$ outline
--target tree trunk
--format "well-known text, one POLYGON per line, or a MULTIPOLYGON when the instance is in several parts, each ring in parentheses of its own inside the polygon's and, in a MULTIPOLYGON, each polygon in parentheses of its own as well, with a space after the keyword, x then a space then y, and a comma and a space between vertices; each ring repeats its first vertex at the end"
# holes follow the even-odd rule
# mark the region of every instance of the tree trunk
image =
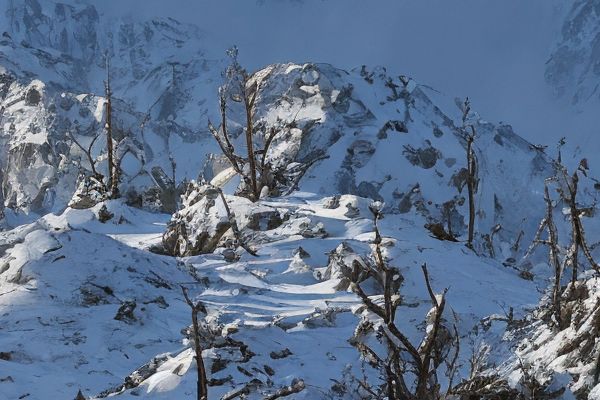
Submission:
POLYGON ((247 150, 250 172, 251 188, 253 195, 253 200, 256 201, 259 199, 259 190, 257 186, 256 164, 253 146, 253 125, 252 110, 253 106, 246 95, 244 97, 245 101, 246 117, 247 121, 246 126, 246 138, 247 150))
POLYGON ((191 309, 192 315, 192 323, 195 352, 195 356, 197 368, 197 400, 208 400, 208 390, 206 372, 202 356, 202 349, 200 343, 200 331, 197 314, 203 307, 201 303, 195 303, 189 298, 186 287, 181 287, 186 302, 191 309))
POLYGON ((200 335, 196 309, 192 309, 192 316, 194 336, 195 350, 195 356, 197 367, 197 400, 208 400, 207 383, 206 372, 202 357, 202 351, 199 339, 200 335))
POLYGON ((113 150, 112 127, 112 110, 110 96, 110 87, 107 83, 106 98, 106 124, 105 126, 107 134, 107 148, 108 170, 107 179, 108 177, 108 186, 111 190, 113 186, 114 162, 113 150))
POLYGON ((475 215, 475 201, 474 197, 475 193, 475 180, 476 168, 474 156, 472 146, 474 140, 474 136, 467 136, 467 155, 468 171, 467 184, 468 194, 469 214, 468 237, 468 241, 467 243, 468 247, 473 248, 474 231, 475 215))
POLYGON ((548 186, 546 184, 544 192, 547 210, 546 221, 548 233, 549 249, 549 257, 554 269, 555 274, 553 292, 553 308, 556 321, 560 329, 562 329, 561 306, 561 280, 562 270, 559 258, 558 236, 553 218, 553 210, 552 201, 549 194, 548 186))
POLYGON ((113 150, 114 148, 112 132, 112 111, 110 77, 110 60, 107 54, 107 79, 105 87, 106 91, 106 118, 107 146, 108 172, 108 187, 111 193, 110 198, 119 198, 118 187, 120 176, 118 169, 115 164, 113 150))

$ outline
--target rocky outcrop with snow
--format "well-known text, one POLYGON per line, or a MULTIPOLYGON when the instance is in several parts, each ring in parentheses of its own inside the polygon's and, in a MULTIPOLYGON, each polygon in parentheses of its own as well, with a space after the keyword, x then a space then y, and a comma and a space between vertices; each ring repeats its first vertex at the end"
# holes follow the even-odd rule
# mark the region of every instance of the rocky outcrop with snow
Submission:
MULTIPOLYGON (((0 100, 2 111, 2 129, 0 133, 1 162, 4 173, 2 183, 6 203, 17 209, 42 213, 47 211, 63 209, 72 197, 80 171, 91 172, 89 160, 73 139, 87 149, 95 135, 104 135, 104 82, 107 76, 106 65, 110 59, 110 76, 113 94, 113 130, 124 172, 122 181, 124 194, 131 188, 131 196, 144 198, 143 192, 163 185, 162 177, 176 177, 177 181, 195 179, 201 169, 207 143, 206 112, 218 84, 219 63, 206 60, 199 46, 201 35, 196 27, 183 25, 171 19, 156 19, 142 23, 129 20, 113 20, 98 14, 93 5, 74 2, 40 2, 33 0, 25 2, 10 1, 3 4, 4 32, 0 40, 0 100)), ((106 157, 102 155, 106 140, 104 136, 97 140, 91 150, 99 172, 106 175, 106 157)))
POLYGON ((181 209, 174 214, 163 236, 163 250, 172 255, 185 256, 212 253, 219 247, 231 247, 233 243, 228 244, 227 241, 245 240, 243 236, 236 239, 234 232, 238 232, 242 235, 247 236, 247 231, 256 232, 272 230, 280 226, 283 222, 282 214, 286 211, 280 212, 277 208, 256 204, 247 199, 235 196, 223 195, 220 189, 210 185, 198 185, 192 181, 182 198, 181 209))
MULTIPOLYGON (((194 28, 167 19, 144 22, 105 19, 90 5, 58 5, 54 7, 34 1, 8 4, 9 30, 2 39, 0 50, 3 62, 3 129, 0 134, 4 172, 3 181, 5 203, 14 208, 40 212, 62 209, 73 197, 80 172, 90 174, 90 162, 71 136, 86 148, 95 136, 99 135, 92 149, 99 172, 105 174, 103 81, 105 77, 106 50, 110 58, 117 157, 123 157, 122 191, 134 204, 152 206, 172 210, 178 184, 202 174, 209 181, 221 170, 216 143, 209 137, 205 122, 218 111, 216 98, 223 62, 206 60, 204 53, 190 48, 202 48, 201 34, 194 28), (161 193, 173 193, 161 201, 161 193)), ((347 193, 385 201, 389 212, 418 212, 430 223, 449 223, 456 236, 465 234, 465 187, 466 145, 460 125, 432 103, 426 89, 405 77, 392 77, 382 68, 362 68, 348 73, 325 64, 284 64, 270 66, 256 73, 253 79, 261 81, 256 119, 267 128, 281 123, 291 127, 278 134, 267 156, 269 163, 288 165, 309 161, 318 155, 329 157, 311 168, 300 183, 300 189, 325 195, 347 193)), ((502 228, 496 237, 508 240, 517 236, 521 230, 530 235, 538 218, 539 195, 532 189, 553 172, 544 154, 516 135, 508 125, 494 126, 473 114, 468 117, 477 127, 476 149, 478 161, 477 223, 483 244, 497 225, 502 228)), ((234 111, 229 117, 231 134, 240 142, 244 116, 234 111)), ((514 257, 505 245, 501 254, 506 258, 514 257)))
POLYGON ((598 66, 600 61, 600 30, 598 22, 600 18, 600 2, 593 0, 578 0, 573 3, 561 30, 561 38, 548 61, 545 74, 546 80, 555 90, 558 95, 565 96, 574 104, 579 104, 600 99, 600 94, 598 84, 600 80, 600 70, 598 66))

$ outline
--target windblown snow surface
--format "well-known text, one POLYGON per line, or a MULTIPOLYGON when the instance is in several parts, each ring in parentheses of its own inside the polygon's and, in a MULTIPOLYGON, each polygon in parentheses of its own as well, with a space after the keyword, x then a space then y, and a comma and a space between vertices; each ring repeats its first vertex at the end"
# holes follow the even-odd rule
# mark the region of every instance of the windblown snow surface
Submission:
MULTIPOLYGON (((431 302, 420 266, 426 262, 436 294, 447 288, 448 324, 455 323, 460 337, 457 381, 469 377, 469 361, 474 352, 487 347, 488 368, 518 386, 523 362, 541 379, 566 387, 563 399, 576 398, 572 392, 583 389, 594 399, 594 362, 578 362, 573 351, 560 351, 561 343, 579 337, 586 325, 556 334, 532 316, 540 301, 545 301, 553 273, 541 249, 522 259, 544 214, 543 181, 554 174, 554 150, 531 145, 505 124, 491 124, 474 111, 466 115, 478 132, 475 148, 478 164, 475 250, 465 247, 468 210, 464 180, 466 153, 460 110, 438 108, 431 89, 405 77, 392 76, 384 68, 364 66, 348 72, 327 64, 273 64, 258 70, 253 79, 262 80, 256 117, 268 126, 283 121, 294 127, 275 140, 267 156, 270 162, 292 164, 326 156, 307 171, 297 190, 286 196, 260 199, 258 206, 286 216, 282 224, 272 229, 254 228, 251 243, 258 257, 242 252, 240 260, 228 260, 221 248, 210 254, 178 258, 155 253, 171 216, 141 200, 141 209, 128 199, 162 187, 161 177, 174 175, 175 181, 218 178, 224 167, 212 156, 219 152, 206 127, 208 118, 218 121, 217 91, 225 62, 204 51, 203 32, 168 18, 140 22, 126 19, 106 20, 91 4, 9 1, 5 8, 6 32, 0 39, 0 159, 3 205, 0 238, 0 399, 73 399, 79 389, 89 398, 195 399, 197 370, 186 332, 192 316, 179 287, 188 287, 194 298, 206 305, 204 358, 208 369, 210 399, 224 398, 245 388, 249 399, 262 399, 301 379, 306 388, 289 399, 357 399, 358 378, 381 384, 380 377, 348 342, 361 318, 369 317, 357 296, 343 282, 335 257, 366 257, 372 250, 374 227, 368 207, 373 200, 385 202, 381 229, 386 257, 404 276, 396 323, 415 345, 422 339, 431 302), (90 169, 70 135, 85 143, 103 129, 102 85, 106 49, 111 55, 117 137, 127 139, 121 192, 130 195, 82 210, 66 207, 76 188, 79 169, 90 169), (449 217, 458 242, 436 240, 425 226, 443 222, 449 217), (514 332, 507 322, 524 321, 526 328, 514 332), (101 206, 113 215, 108 221, 100 222, 101 206)), ((237 216, 249 213, 247 203, 235 197, 231 185, 224 185, 225 197, 237 216)), ((236 146, 241 146, 243 116, 234 109, 229 116, 236 146)), ((593 311, 598 294, 592 277, 584 309, 593 311)), ((598 189, 590 180, 582 197, 592 205, 598 189)), ((600 225, 586 218, 586 233, 597 238, 600 225)), ((592 345, 588 357, 596 358, 595 339, 584 338, 592 345)), ((557 218, 564 222, 566 217, 557 203, 557 218)), ((569 230, 561 229, 561 239, 567 243, 569 230)), ((93 153, 101 155, 103 135, 93 153)), ((99 157, 98 168, 106 168, 104 157, 99 157)), ((443 387, 448 377, 439 376, 443 387)))

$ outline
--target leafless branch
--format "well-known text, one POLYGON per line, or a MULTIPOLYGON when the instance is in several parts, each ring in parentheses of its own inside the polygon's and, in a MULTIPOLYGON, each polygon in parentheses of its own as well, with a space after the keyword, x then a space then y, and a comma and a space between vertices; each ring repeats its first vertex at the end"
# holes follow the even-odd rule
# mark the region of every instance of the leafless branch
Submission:
POLYGON ((288 396, 294 394, 298 393, 305 389, 305 384, 303 380, 298 380, 290 385, 282 388, 275 393, 271 395, 265 397, 265 400, 273 400, 288 396))
POLYGON ((200 301, 195 303, 189 298, 187 287, 181 286, 182 293, 186 302, 191 309, 192 315, 192 323, 194 344, 195 356, 198 374, 197 381, 197 400, 208 400, 208 390, 206 372, 202 356, 202 349, 200 343, 200 329, 198 321, 198 313, 201 312, 206 313, 206 309, 200 301))

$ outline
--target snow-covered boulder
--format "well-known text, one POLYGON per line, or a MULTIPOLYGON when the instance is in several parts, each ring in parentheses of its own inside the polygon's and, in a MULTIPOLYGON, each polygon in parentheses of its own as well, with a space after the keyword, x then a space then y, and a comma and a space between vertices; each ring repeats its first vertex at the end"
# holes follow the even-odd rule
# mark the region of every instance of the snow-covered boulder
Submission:
POLYGON ((71 200, 68 204, 68 206, 74 209, 88 209, 107 199, 107 194, 106 187, 101 177, 89 176, 82 176, 75 192, 71 200))
POLYGON ((187 192, 182 196, 182 208, 174 214, 163 236, 163 248, 169 254, 183 256, 212 253, 221 243, 225 238, 235 239, 231 231, 234 221, 240 231, 265 231, 275 229, 283 223, 283 218, 279 211, 275 208, 252 202, 246 198, 221 194, 221 190, 211 185, 200 185, 193 183, 188 186, 187 192))

